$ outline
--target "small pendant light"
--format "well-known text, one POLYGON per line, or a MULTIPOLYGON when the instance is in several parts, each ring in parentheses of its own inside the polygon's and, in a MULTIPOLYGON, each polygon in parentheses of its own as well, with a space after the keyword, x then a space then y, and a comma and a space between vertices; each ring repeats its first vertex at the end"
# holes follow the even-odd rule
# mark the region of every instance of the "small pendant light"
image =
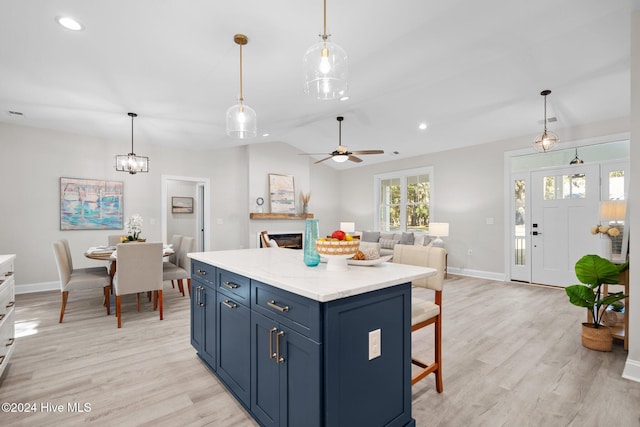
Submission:
POLYGON ((583 160, 578 157, 577 147, 575 150, 575 155, 574 159, 570 161, 570 165, 583 164, 584 162, 583 160))
POLYGON ((303 58, 304 80, 304 90, 306 94, 322 100, 338 99, 346 95, 348 88, 348 83, 347 54, 341 47, 331 42, 326 31, 326 0, 324 0, 324 27, 320 42, 313 45, 307 50, 303 58))
POLYGON ((240 139, 254 138, 257 134, 257 121, 255 111, 250 107, 244 104, 242 80, 242 72, 243 68, 242 57, 242 46, 248 44, 248 39, 246 35, 237 33, 234 37, 234 42, 240 46, 240 80, 238 104, 231 107, 227 110, 226 117, 226 132, 228 136, 240 139))
POLYGON ((131 152, 126 155, 116 155, 116 171, 127 172, 130 174, 143 173, 149 173, 149 158, 144 156, 137 156, 134 151, 133 126, 133 120, 138 114, 130 112, 128 114, 131 118, 131 152))
POLYGON ((551 92, 551 90, 544 90, 540 93, 544 98, 544 131, 535 138, 533 145, 536 150, 540 152, 545 152, 549 151, 556 145, 559 140, 557 135, 553 132, 547 130, 547 107, 546 98, 551 92))

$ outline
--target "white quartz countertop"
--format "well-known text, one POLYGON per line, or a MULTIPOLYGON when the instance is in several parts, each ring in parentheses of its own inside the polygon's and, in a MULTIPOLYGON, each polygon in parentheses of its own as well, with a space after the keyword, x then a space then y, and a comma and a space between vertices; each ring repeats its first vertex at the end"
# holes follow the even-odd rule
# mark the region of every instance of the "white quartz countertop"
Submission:
POLYGON ((327 271, 325 262, 315 267, 307 267, 303 261, 303 251, 280 248, 258 249, 250 249, 189 253, 190 258, 266 283, 273 286, 320 302, 325 302, 389 287, 436 274, 436 270, 431 268, 386 262, 373 266, 361 266, 349 265, 349 271, 327 271))

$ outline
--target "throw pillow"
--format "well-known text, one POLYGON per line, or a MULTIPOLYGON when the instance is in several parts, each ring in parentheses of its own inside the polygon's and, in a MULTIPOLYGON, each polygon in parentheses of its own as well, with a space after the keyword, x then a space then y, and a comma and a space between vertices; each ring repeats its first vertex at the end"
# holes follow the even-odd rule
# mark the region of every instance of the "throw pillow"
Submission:
POLYGON ((379 232, 371 231, 363 231, 362 234, 361 238, 361 242, 373 242, 377 243, 379 239, 380 235, 380 233, 379 232))
POLYGON ((395 245, 399 243, 399 240, 393 239, 385 239, 381 238, 380 241, 380 247, 384 249, 393 249, 395 245))
POLYGON ((399 243, 402 244, 409 245, 413 245, 414 243, 414 233, 412 232, 403 232, 400 239, 399 243))
POLYGON ((381 232, 380 235, 380 239, 383 239, 390 240, 394 239, 394 233, 390 232, 381 232))
POLYGON ((373 242, 361 241, 359 245, 359 249, 365 256, 365 260, 379 259, 380 255, 379 255, 381 244, 378 242, 373 242))
POLYGON ((433 239, 433 238, 429 236, 425 236, 424 239, 423 246, 429 246, 433 239))

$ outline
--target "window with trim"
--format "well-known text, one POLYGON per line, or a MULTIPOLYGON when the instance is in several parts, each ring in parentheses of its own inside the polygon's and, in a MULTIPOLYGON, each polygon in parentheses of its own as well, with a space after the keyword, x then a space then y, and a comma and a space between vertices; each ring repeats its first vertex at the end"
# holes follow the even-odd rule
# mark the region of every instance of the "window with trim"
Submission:
POLYGON ((377 175, 375 177, 377 215, 376 220, 376 228, 383 231, 424 231, 428 230, 431 207, 432 177, 433 171, 431 167, 423 168, 377 175))

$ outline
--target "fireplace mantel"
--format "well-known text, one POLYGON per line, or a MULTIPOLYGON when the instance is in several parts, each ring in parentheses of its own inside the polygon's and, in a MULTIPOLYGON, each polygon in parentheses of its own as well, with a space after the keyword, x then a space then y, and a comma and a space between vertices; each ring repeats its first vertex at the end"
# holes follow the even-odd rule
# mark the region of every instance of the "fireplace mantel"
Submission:
POLYGON ((250 213, 250 219, 255 220, 299 220, 310 219, 314 217, 314 215, 309 213, 305 214, 299 214, 277 213, 250 213))

